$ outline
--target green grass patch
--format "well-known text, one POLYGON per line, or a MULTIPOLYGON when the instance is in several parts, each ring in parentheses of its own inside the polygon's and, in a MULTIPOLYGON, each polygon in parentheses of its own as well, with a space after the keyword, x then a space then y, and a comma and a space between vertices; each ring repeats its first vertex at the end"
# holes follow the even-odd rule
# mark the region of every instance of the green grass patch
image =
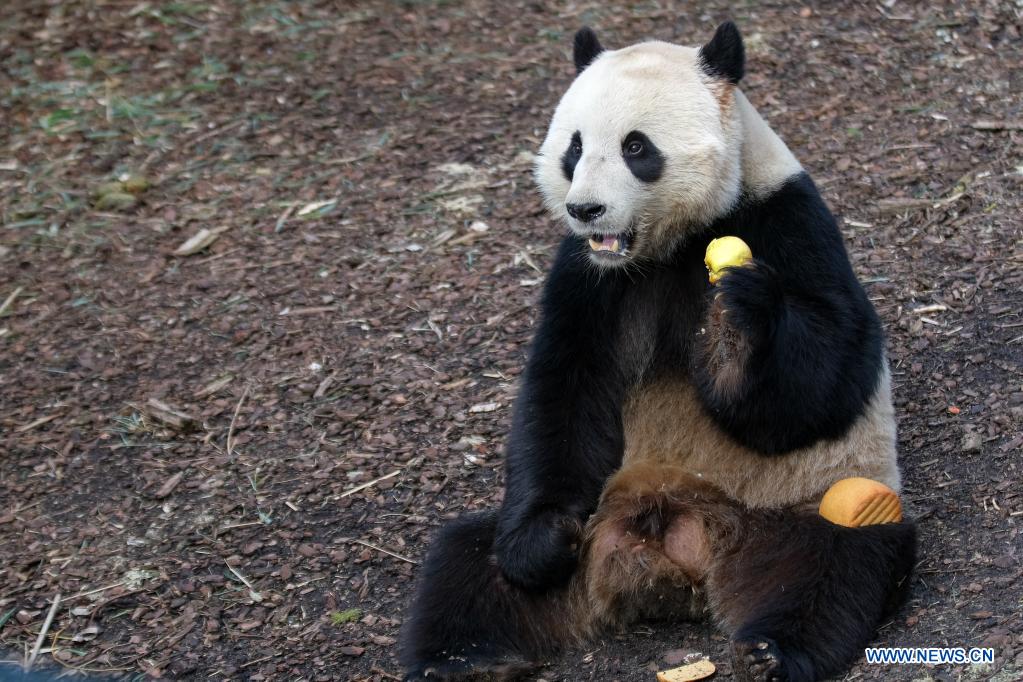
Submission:
POLYGON ((356 608, 352 608, 341 611, 335 611, 330 613, 330 617, 332 625, 339 626, 347 623, 354 622, 360 618, 362 613, 360 609, 356 608))

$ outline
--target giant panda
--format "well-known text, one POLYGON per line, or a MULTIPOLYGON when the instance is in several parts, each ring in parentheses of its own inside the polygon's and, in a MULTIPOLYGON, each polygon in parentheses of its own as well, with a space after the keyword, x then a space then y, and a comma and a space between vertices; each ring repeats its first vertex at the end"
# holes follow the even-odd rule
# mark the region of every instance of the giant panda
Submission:
POLYGON ((837 225, 810 177, 737 87, 744 71, 744 49, 737 27, 728 21, 699 49, 654 41, 606 51, 589 28, 574 36, 577 75, 557 107, 536 161, 535 176, 549 212, 569 227, 545 283, 539 322, 515 406, 506 454, 504 502, 498 511, 465 516, 442 529, 429 551, 402 635, 400 658, 410 680, 515 675, 570 644, 639 618, 713 618, 730 636, 734 677, 744 681, 816 680, 840 671, 861 653, 883 616, 899 603, 914 561, 915 531, 911 522, 845 529, 815 513, 828 486, 845 477, 867 477, 899 489, 894 417, 880 321, 854 275, 837 225), (738 235, 752 247, 753 261, 729 270, 716 286, 709 285, 702 257, 711 238, 738 235))

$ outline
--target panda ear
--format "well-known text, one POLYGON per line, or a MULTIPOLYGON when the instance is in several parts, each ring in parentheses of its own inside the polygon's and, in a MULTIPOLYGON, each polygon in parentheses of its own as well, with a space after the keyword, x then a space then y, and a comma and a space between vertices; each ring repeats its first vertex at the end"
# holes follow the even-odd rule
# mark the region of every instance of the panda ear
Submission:
POLYGON ((605 49, 600 43, 594 31, 588 27, 583 27, 575 34, 573 48, 573 56, 575 65, 577 70, 577 74, 582 72, 605 49))
POLYGON ((717 29, 712 39, 699 50, 704 69, 709 75, 724 79, 734 84, 738 83, 744 75, 745 61, 744 47, 741 36, 737 27, 733 22, 728 21, 721 24, 717 29))

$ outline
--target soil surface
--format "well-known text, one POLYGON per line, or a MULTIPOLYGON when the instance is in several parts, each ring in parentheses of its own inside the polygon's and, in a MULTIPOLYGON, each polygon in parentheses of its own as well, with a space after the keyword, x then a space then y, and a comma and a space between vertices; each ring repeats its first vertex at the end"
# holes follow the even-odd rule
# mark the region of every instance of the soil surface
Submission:
MULTIPOLYGON (((908 605, 878 634, 879 645, 993 646, 994 664, 929 668, 855 665, 846 680, 1023 680, 1023 293, 1023 8, 1018 1, 941 2, 683 3, 397 2, 183 2, 7 0, 0 18, 0 646, 0 678, 12 674, 43 632, 35 668, 137 678, 398 680, 395 642, 429 538, 446 519, 500 503, 504 438, 545 271, 563 228, 544 215, 529 167, 554 106, 573 75, 568 48, 575 28, 589 23, 612 48, 650 37, 699 45, 724 18, 735 18, 746 35, 749 64, 744 90, 808 168, 840 219, 855 267, 885 322, 894 377, 907 505, 921 526, 921 558, 908 605)), ((653 671, 698 651, 719 664, 718 679, 731 679, 725 640, 708 625, 643 624, 552 661, 538 673, 544 680, 653 680, 653 671)))

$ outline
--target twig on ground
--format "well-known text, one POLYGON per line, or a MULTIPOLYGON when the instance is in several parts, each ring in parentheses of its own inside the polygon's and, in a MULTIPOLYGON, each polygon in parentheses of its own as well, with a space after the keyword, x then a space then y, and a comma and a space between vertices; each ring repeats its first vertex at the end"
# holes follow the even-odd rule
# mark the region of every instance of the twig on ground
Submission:
POLYGON ((395 470, 395 471, 360 485, 354 487, 341 493, 339 498, 343 498, 370 487, 382 481, 393 477, 401 473, 401 470, 395 470))
POLYGON ((68 601, 72 601, 84 597, 125 585, 125 581, 121 581, 116 583, 84 592, 81 592, 68 598, 68 601))
POLYGON ((89 619, 94 619, 99 612, 107 606, 128 596, 134 595, 143 592, 143 588, 136 590, 132 590, 115 595, 97 603, 93 606, 89 614, 89 619))
POLYGON ((365 546, 369 548, 383 553, 398 559, 417 566, 419 562, 399 554, 373 544, 356 538, 350 538, 348 541, 365 546))
POLYGON ((23 287, 19 286, 6 298, 0 306, 0 316, 2 316, 13 303, 23 290, 23 287))
POLYGON ((228 458, 232 457, 233 449, 233 435, 235 424, 241 408, 247 396, 249 388, 248 385, 246 385, 233 413, 227 434, 226 447, 226 453, 228 458))
POLYGON ((280 316, 291 316, 312 315, 337 312, 338 308, 335 306, 319 306, 315 307, 306 307, 290 309, 291 308, 286 308, 279 313, 280 316))
POLYGON ((297 207, 298 203, 293 203, 288 206, 278 218, 275 224, 275 233, 280 233, 289 217, 290 217, 297 207))
POLYGON ((234 529, 255 526, 263 525, 263 521, 255 521, 251 522, 247 522, 229 525, 223 527, 219 530, 222 532, 234 529))
POLYGON ((255 602, 261 602, 263 599, 262 595, 258 592, 248 579, 247 579, 238 571, 225 560, 224 562, 233 575, 235 575, 250 591, 250 598, 255 602))
POLYGON ((21 433, 35 428, 55 419, 60 415, 56 414, 53 414, 48 416, 40 418, 29 423, 21 426, 15 429, 15 433, 21 433))
POLYGON ((949 307, 943 304, 931 304, 910 310, 911 313, 920 315, 929 313, 947 311, 949 307))
POLYGON ((1023 130, 1023 120, 1007 120, 1003 121, 985 120, 977 120, 971 124, 974 129, 986 131, 1017 130, 1023 130))
POLYGON ((265 656, 264 657, 247 662, 239 666, 239 669, 243 669, 266 661, 274 658, 277 654, 265 656))
POLYGON ((38 656, 44 640, 52 624, 56 612, 61 600, 61 594, 58 592, 55 596, 36 640, 32 651, 24 667, 25 672, 30 672, 38 656))

